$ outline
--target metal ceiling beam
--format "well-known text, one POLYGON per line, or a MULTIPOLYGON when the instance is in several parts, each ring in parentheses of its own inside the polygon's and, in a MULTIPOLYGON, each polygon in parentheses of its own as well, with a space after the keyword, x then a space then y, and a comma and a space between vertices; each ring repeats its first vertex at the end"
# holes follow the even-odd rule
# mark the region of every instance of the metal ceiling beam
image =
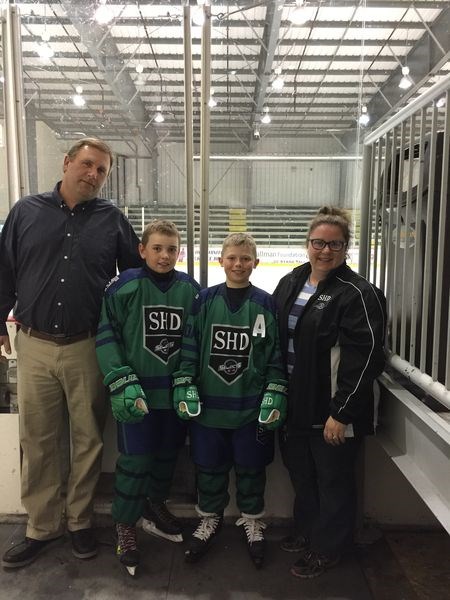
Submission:
MULTIPOLYGON (((366 0, 365 4, 371 8, 400 8, 404 9, 409 7, 411 0, 366 0)), ((180 7, 184 6, 186 0, 140 0, 140 6, 162 6, 166 7, 170 4, 171 7, 180 7)), ((441 8, 447 4, 449 0, 415 0, 414 5, 418 8, 441 8)), ((355 0, 339 0, 339 7, 350 7, 355 6, 355 0)), ((242 5, 242 0, 229 0, 221 3, 231 6, 236 6, 238 7, 242 5)), ((308 5, 314 7, 318 7, 323 6, 323 0, 309 0, 308 5)), ((46 0, 48 5, 60 6, 60 0, 46 0)), ((37 0, 21 0, 20 4, 28 4, 35 5, 37 0)), ((111 6, 122 6, 124 3, 117 0, 116 2, 112 1, 107 4, 111 6)), ((188 3, 193 6, 197 5, 196 0, 190 0, 188 3)))
POLYGON ((124 118, 135 133, 151 143, 151 148, 155 147, 157 140, 152 126, 145 128, 149 121, 149 117, 128 71, 124 69, 123 59, 116 46, 109 36, 108 29, 99 25, 93 20, 86 18, 86 2, 82 0, 61 0, 61 4, 70 18, 72 24, 77 30, 84 45, 87 49, 91 58, 94 62, 113 92, 117 102, 122 108, 124 118))
MULTIPOLYGON (((265 20, 246 19, 224 19, 219 21, 215 20, 213 23, 213 29, 224 27, 249 29, 249 25, 255 29, 264 29, 266 22, 265 20)), ((405 30, 422 29, 422 24, 417 21, 403 21, 399 23, 395 21, 370 21, 370 29, 396 29, 405 30)), ((316 19, 314 22, 310 22, 303 26, 294 25, 288 20, 281 21, 280 28, 298 28, 303 27, 336 29, 337 28, 346 28, 347 21, 333 21, 316 19)), ((66 17, 39 16, 33 15, 26 18, 27 25, 71 25, 72 21, 66 17)), ((181 19, 159 18, 145 18, 146 27, 175 27, 179 28, 181 24, 181 19)), ((142 24, 140 18, 122 18, 115 20, 115 26, 133 27, 135 28, 142 24)), ((353 21, 349 29, 361 29, 366 27, 366 21, 353 21)), ((355 6, 355 2, 352 2, 352 6, 355 6)), ((439 7, 443 9, 444 4, 439 7)), ((272 5, 272 0, 268 3, 272 5)), ((65 2, 69 0, 60 0, 65 2)), ((408 4, 412 3, 408 0, 408 4)), ((84 6, 86 11, 86 3, 84 6)))
MULTIPOLYGON (((153 61, 153 54, 142 52, 138 55, 131 51, 127 52, 120 52, 115 45, 102 51, 101 71, 105 69, 103 63, 107 62, 118 73, 123 68, 123 64, 134 59, 153 61), (115 51, 115 55, 109 53, 115 51)), ((302 57, 303 62, 337 62, 354 62, 356 67, 360 68, 361 58, 359 54, 340 55, 330 54, 309 54, 302 57)), ((268 66, 266 58, 267 53, 263 46, 259 54, 241 54, 229 55, 230 62, 236 60, 240 62, 244 60, 249 63, 258 61, 259 65, 263 60, 263 67, 268 66)), ((95 59, 95 54, 98 54, 98 49, 90 47, 87 53, 73 51, 57 52, 57 59, 95 59), (94 57, 90 54, 94 49, 94 57)), ((283 62, 283 66, 289 63, 299 63, 299 54, 291 54, 287 56, 282 53, 277 55, 273 50, 270 62, 270 68, 273 62, 283 62)), ((364 54, 364 62, 369 63, 376 61, 390 63, 395 63, 398 59, 390 55, 382 55, 377 54, 364 54)), ((173 62, 177 61, 182 62, 183 58, 180 53, 166 53, 158 55, 158 65, 163 61, 173 62)), ((224 54, 218 53, 211 56, 213 61, 225 62, 226 58, 224 54)), ((36 59, 38 53, 34 51, 23 51, 23 57, 36 59)), ((200 52, 192 52, 192 59, 200 61, 201 57, 200 52)), ((112 45, 111 39, 106 39, 103 44, 112 45)), ((82 41, 86 46, 86 39, 82 41)), ((258 75, 261 68, 258 67, 258 75)))
POLYGON ((445 8, 430 28, 431 35, 427 30, 407 56, 406 63, 410 69, 410 75, 415 84, 406 92, 397 87, 402 76, 400 64, 396 69, 373 97, 367 106, 371 119, 371 125, 375 125, 380 119, 386 117, 394 112, 400 104, 404 104, 408 98, 417 92, 431 76, 437 73, 450 59, 450 8, 445 8), (387 100, 391 106, 388 105, 387 100))
POLYGON ((253 97, 255 110, 249 119, 249 126, 250 132, 247 142, 247 146, 251 152, 254 138, 253 133, 253 128, 255 120, 255 116, 262 113, 266 97, 267 89, 272 72, 272 66, 274 61, 275 53, 280 35, 281 15, 284 4, 284 0, 274 0, 273 2, 269 2, 266 11, 266 21, 262 38, 257 71, 257 77, 253 97))
MULTIPOLYGON (((60 72, 81 74, 85 73, 92 74, 92 69, 83 65, 77 66, 68 66, 60 65, 58 69, 53 69, 47 68, 45 72, 47 75, 52 72, 58 73, 60 72)), ((158 71, 161 75, 183 75, 183 68, 161 67, 158 71)), ((297 76, 319 76, 323 77, 323 69, 300 69, 297 76)), ((33 73, 33 79, 37 80, 42 73, 42 69, 35 65, 24 65, 27 74, 33 73)), ((328 75, 349 76, 349 69, 330 69, 326 71, 328 75)), ((242 80, 242 76, 250 76, 253 82, 254 74, 250 69, 239 69, 238 72, 242 84, 247 82, 242 80)), ((386 69, 371 69, 370 73, 372 77, 386 77, 386 69)), ((224 68, 214 68, 214 75, 220 76, 229 74, 228 70, 224 68)), ((297 87, 304 85, 307 87, 314 84, 314 82, 297 82, 297 87)), ((325 86, 336 87, 336 82, 325 82, 320 85, 325 86)), ((345 82, 339 83, 339 87, 354 86, 353 82, 349 83, 345 82)), ((194 68, 194 75, 201 75, 201 68, 194 68)), ((359 75, 359 70, 355 69, 350 75, 359 75)), ((62 83, 64 80, 56 77, 53 81, 62 83)), ((239 85, 236 81, 230 80, 230 85, 239 85)), ((100 77, 96 80, 92 78, 92 83, 96 83, 102 75, 100 72, 100 77)), ((289 75, 289 71, 284 68, 284 74, 289 75)), ((170 85, 180 83, 171 80, 170 85)), ((221 84, 220 80, 218 83, 214 82, 215 86, 221 84)), ((367 81, 366 85, 371 85, 367 81)))
MULTIPOLYGON (((300 38, 296 40, 296 46, 308 45, 310 47, 327 47, 331 46, 348 47, 352 48, 361 46, 361 40, 349 39, 342 40, 338 38, 334 39, 304 39, 300 38)), ((154 48, 160 45, 166 46, 176 46, 181 47, 183 43, 182 38, 172 37, 153 37, 151 42, 154 48)), ((128 46, 132 44, 141 44, 145 38, 134 36, 129 37, 116 35, 110 38, 117 44, 124 44, 128 46)), ((233 38, 233 45, 250 46, 260 46, 260 40, 255 37, 243 37, 241 38, 233 38)), ((398 47, 411 46, 411 41, 396 39, 388 41, 391 47, 398 47)), ((34 44, 41 41, 39 36, 29 35, 22 35, 22 44, 29 43, 34 44)), ((385 43, 386 39, 374 38, 375 39, 365 38, 364 41, 365 47, 372 45, 380 45, 385 43)), ((67 36, 51 36, 50 45, 60 43, 67 43, 68 39, 67 36)), ((293 40, 288 38, 279 40, 278 47, 283 48, 290 48, 293 44, 293 40)), ((220 46, 223 50, 223 37, 211 39, 212 46, 220 46)), ((136 60, 145 58, 146 54, 139 51, 135 55, 136 60)), ((71 41, 75 43, 80 43, 82 39, 78 36, 72 36, 71 41)))

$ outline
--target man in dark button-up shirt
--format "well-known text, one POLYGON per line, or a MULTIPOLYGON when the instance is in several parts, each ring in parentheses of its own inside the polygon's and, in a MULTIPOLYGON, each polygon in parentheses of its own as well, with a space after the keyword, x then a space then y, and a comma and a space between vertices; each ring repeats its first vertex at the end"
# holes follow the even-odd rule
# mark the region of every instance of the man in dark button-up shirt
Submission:
POLYGON ((5 322, 12 307, 20 327, 16 340, 18 360, 18 391, 21 443, 23 451, 22 478, 22 501, 28 513, 26 538, 3 555, 2 565, 10 569, 31 563, 42 550, 63 534, 65 526, 70 531, 74 556, 85 558, 95 556, 97 549, 91 523, 94 493, 101 467, 102 433, 106 411, 105 392, 95 353, 95 335, 105 284, 120 270, 139 266, 138 238, 122 212, 108 201, 97 197, 111 169, 112 153, 106 144, 94 138, 84 138, 75 144, 64 158, 63 177, 52 192, 24 197, 12 208, 0 235, 0 351, 9 354, 11 347, 5 322), (69 413, 71 437, 71 464, 66 497, 62 495, 60 444, 65 408, 69 413))

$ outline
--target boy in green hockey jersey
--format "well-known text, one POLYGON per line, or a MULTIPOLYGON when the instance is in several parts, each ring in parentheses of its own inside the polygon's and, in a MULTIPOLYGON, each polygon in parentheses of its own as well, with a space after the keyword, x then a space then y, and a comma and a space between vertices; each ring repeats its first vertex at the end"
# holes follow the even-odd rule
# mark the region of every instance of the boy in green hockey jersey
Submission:
POLYGON ((185 556, 186 562, 195 562, 205 553, 222 524, 224 510, 229 501, 228 486, 230 468, 234 466, 236 476, 237 504, 242 516, 235 523, 242 527, 250 555, 256 567, 261 568, 264 556, 264 535, 265 523, 261 520, 264 510, 265 468, 273 459, 274 447, 274 429, 284 421, 286 410, 286 382, 281 364, 275 306, 269 294, 251 285, 249 278, 258 263, 255 241, 247 233, 234 233, 225 239, 219 261, 225 272, 226 282, 202 291, 195 301, 184 332, 180 368, 174 375, 174 407, 182 419, 191 419, 190 435, 192 456, 197 469, 199 524, 189 540, 185 556))
POLYGON ((185 443, 186 425, 178 419, 172 405, 172 373, 178 367, 182 334, 187 315, 194 299, 198 294, 199 286, 191 277, 174 269, 180 250, 180 235, 175 225, 169 221, 156 220, 145 228, 138 251, 146 264, 140 268, 127 270, 111 281, 105 292, 96 343, 98 361, 104 376, 105 385, 109 387, 112 410, 118 426, 118 444, 120 455, 117 461, 112 515, 115 522, 118 540, 117 555, 132 575, 140 559, 136 541, 136 523, 143 515, 143 526, 146 531, 176 541, 182 541, 181 528, 175 517, 167 510, 165 503, 168 497, 179 448, 185 443))

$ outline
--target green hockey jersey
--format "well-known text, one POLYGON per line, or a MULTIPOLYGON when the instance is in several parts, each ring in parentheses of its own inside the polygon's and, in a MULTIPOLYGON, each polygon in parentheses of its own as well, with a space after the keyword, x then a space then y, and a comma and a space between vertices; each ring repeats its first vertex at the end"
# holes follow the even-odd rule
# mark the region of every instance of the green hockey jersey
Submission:
POLYGON ((250 286, 242 304, 234 310, 229 304, 225 283, 201 291, 189 317, 183 338, 180 368, 174 376, 191 376, 198 388, 202 405, 201 413, 195 420, 206 426, 224 428, 238 428, 258 418, 262 396, 269 383, 280 383, 286 385, 280 354, 275 305, 271 296, 257 287, 250 286))
POLYGON ((157 279, 147 267, 126 270, 112 280, 105 291, 96 341, 96 351, 99 364, 104 376, 113 381, 115 372, 131 374, 137 375, 151 409, 165 409, 172 408, 172 374, 179 364, 181 340, 185 323, 193 301, 200 289, 197 283, 187 274, 175 271, 170 279, 157 279))

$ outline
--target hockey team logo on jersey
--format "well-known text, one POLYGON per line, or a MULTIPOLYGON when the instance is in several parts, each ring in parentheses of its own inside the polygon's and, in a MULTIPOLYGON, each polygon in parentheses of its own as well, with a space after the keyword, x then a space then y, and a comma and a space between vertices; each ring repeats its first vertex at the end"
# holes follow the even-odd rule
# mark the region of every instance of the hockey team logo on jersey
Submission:
POLYGON ((179 351, 181 344, 181 338, 183 330, 183 308, 166 306, 153 306, 143 307, 144 339, 144 347, 152 354, 166 365, 172 355, 179 351))
POLYGON ((211 348, 209 366, 225 383, 230 384, 237 380, 248 367, 251 348, 250 327, 235 327, 223 325, 212 325, 211 348))

